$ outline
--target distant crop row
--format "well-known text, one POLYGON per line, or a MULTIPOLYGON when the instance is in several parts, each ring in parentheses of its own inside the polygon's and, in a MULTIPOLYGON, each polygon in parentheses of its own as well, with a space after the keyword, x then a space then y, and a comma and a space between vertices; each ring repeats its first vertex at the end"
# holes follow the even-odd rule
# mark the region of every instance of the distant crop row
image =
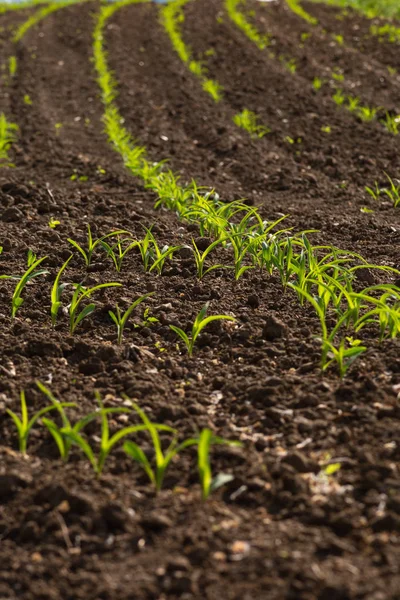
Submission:
MULTIPOLYGON (((345 108, 365 123, 377 120, 385 127, 390 134, 397 135, 400 133, 400 115, 394 114, 380 106, 370 106, 363 104, 361 99, 351 94, 346 93, 339 85, 340 82, 344 83, 344 76, 336 71, 332 71, 332 78, 329 82, 324 78, 316 76, 313 82, 313 87, 315 91, 319 91, 326 83, 333 84, 335 89, 331 96, 336 105, 345 108), (379 117, 383 110, 385 114, 383 117, 379 117)), ((268 54, 269 58, 276 58, 274 53, 270 49, 272 41, 270 36, 264 33, 260 33, 257 29, 248 19, 244 11, 246 4, 246 0, 225 0, 225 7, 230 18, 238 28, 242 30, 246 37, 250 40, 261 50, 268 48, 268 54)), ((304 11, 297 0, 287 0, 287 3, 293 11, 311 24, 316 24, 316 20, 304 11)), ((287 65, 291 63, 293 67, 288 69, 292 73, 296 73, 296 67, 295 63, 284 57, 280 56, 280 61, 287 65)), ((391 34, 394 40, 397 32, 395 27, 388 25, 384 31, 391 34)), ((400 28, 399 30, 399 40, 400 38, 400 28)), ((339 42, 343 43, 342 38, 339 42)))

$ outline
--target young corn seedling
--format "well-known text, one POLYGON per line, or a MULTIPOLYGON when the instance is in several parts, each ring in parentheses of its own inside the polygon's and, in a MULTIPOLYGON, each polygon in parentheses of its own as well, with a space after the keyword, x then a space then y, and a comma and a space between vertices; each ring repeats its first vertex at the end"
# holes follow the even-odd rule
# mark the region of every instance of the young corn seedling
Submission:
POLYGON ((109 315, 116 325, 117 327, 117 336, 118 334, 117 343, 120 345, 122 342, 123 334, 125 326, 131 314, 136 307, 145 300, 155 292, 150 292, 140 297, 131 304, 127 310, 122 314, 118 306, 116 308, 116 312, 109 311, 109 315))
POLYGON ((68 242, 75 248, 77 249, 84 259, 86 266, 90 266, 94 250, 95 250, 97 246, 101 244, 105 239, 122 234, 129 234, 129 232, 125 230, 117 230, 109 233, 93 241, 90 225, 88 223, 87 227, 88 233, 88 237, 87 250, 86 250, 74 240, 68 237, 68 242))
POLYGON ((395 208, 400 204, 400 180, 393 180, 386 172, 385 175, 389 183, 390 188, 384 187, 380 187, 375 180, 374 186, 376 187, 372 188, 367 186, 365 188, 368 194, 372 196, 374 200, 377 200, 380 196, 384 194, 390 199, 393 204, 395 208))
POLYGON ((324 84, 324 82, 321 78, 317 77, 315 77, 312 84, 314 90, 317 92, 321 89, 324 84))
POLYGON ((17 69, 17 59, 15 55, 9 57, 9 73, 12 78, 16 75, 17 69))
POLYGON ((205 327, 211 322, 219 320, 227 320, 235 322, 236 318, 226 315, 216 315, 205 317, 209 306, 207 302, 198 314, 193 324, 190 338, 181 328, 171 325, 169 326, 184 342, 190 357, 192 357, 194 345, 198 336, 205 327))
POLYGON ((157 494, 162 486, 166 471, 173 458, 186 448, 197 444, 198 440, 190 438, 184 441, 180 444, 177 443, 176 434, 176 430, 165 426, 161 427, 151 422, 145 413, 134 403, 132 403, 134 409, 140 417, 144 426, 151 438, 153 446, 155 458, 155 467, 153 468, 145 453, 139 445, 129 440, 124 443, 123 447, 126 453, 134 460, 139 463, 146 473, 155 488, 157 494), (166 451, 163 452, 161 440, 159 434, 160 430, 175 434, 166 451))
POLYGON ((72 442, 71 438, 66 434, 73 433, 79 434, 89 422, 98 417, 98 411, 95 411, 82 418, 73 425, 70 422, 64 409, 65 403, 64 404, 58 401, 49 389, 37 380, 36 385, 51 402, 61 418, 62 425, 58 426, 54 420, 43 417, 42 419, 42 423, 48 430, 55 442, 59 451, 61 459, 66 463, 68 460, 72 442))
POLYGON ((358 110, 359 109, 360 99, 361 98, 351 96, 347 96, 347 107, 350 112, 354 112, 358 110))
MULTIPOLYGON (((48 274, 47 270, 43 269, 35 270, 47 257, 47 256, 37 260, 34 260, 24 274, 19 278, 12 297, 12 318, 15 318, 16 314, 18 310, 21 306, 23 304, 24 300, 21 295, 26 285, 34 278, 41 275, 48 274)), ((16 277, 2 276, 1 278, 14 278, 16 277)))
POLYGON ((390 133, 393 135, 398 135, 400 131, 400 115, 394 115, 396 116, 390 115, 387 111, 385 118, 381 120, 381 122, 388 131, 390 133))
POLYGON ((223 92, 224 88, 217 81, 207 78, 203 80, 202 85, 203 90, 210 95, 215 102, 221 101, 223 97, 223 92))
POLYGON ((370 187, 366 186, 365 189, 369 195, 371 195, 374 200, 376 200, 380 197, 381 193, 381 190, 376 180, 374 184, 375 188, 370 187))
POLYGON ((126 255, 141 243, 135 240, 131 242, 132 238, 127 238, 120 240, 118 237, 118 241, 114 245, 109 245, 106 241, 102 240, 101 243, 102 246, 111 258, 113 262, 117 272, 120 272, 122 268, 122 263, 126 255), (125 242, 128 244, 124 247, 125 242))
POLYGON ((120 283, 113 282, 111 283, 106 283, 97 285, 91 288, 86 288, 79 284, 74 284, 75 290, 69 307, 70 325, 70 333, 73 334, 78 326, 84 318, 90 315, 95 309, 95 304, 91 303, 85 307, 79 312, 79 309, 82 301, 90 297, 92 293, 101 289, 113 287, 122 287, 120 283))
POLYGON ((0 166, 14 166, 8 162, 8 152, 11 146, 16 140, 16 134, 18 131, 18 126, 15 124, 8 121, 4 113, 0 113, 0 166))
MULTIPOLYGON (((111 435, 109 426, 108 415, 126 413, 132 412, 128 408, 104 408, 98 394, 95 394, 100 405, 98 413, 101 419, 101 433, 100 446, 97 456, 95 451, 81 434, 80 432, 72 431, 67 427, 61 429, 61 434, 69 439, 79 447, 91 464, 97 476, 100 476, 104 468, 105 463, 111 452, 123 439, 130 435, 145 431, 148 429, 146 425, 135 425, 126 427, 111 435)), ((174 432, 173 428, 163 425, 155 424, 154 427, 158 430, 170 432, 174 432)))
POLYGON ((235 115, 233 118, 234 123, 239 127, 243 128, 250 133, 251 137, 256 138, 261 138, 272 131, 267 127, 259 123, 259 117, 253 112, 245 108, 241 113, 235 115))
POLYGON ((400 181, 391 179, 389 175, 385 173, 387 179, 391 187, 382 189, 382 193, 388 196, 392 203, 395 208, 400 205, 400 181))
POLYGON ((220 445, 241 446, 241 443, 237 441, 229 441, 213 435, 210 429, 203 429, 200 434, 198 441, 198 467, 199 475, 202 491, 202 498, 204 502, 214 490, 215 491, 223 485, 230 482, 235 478, 231 475, 222 473, 213 478, 210 462, 210 454, 211 446, 216 444, 220 445))
POLYGON ((245 259, 249 252, 249 249, 252 244, 256 243, 254 239, 249 235, 243 236, 232 235, 228 235, 227 239, 229 243, 228 245, 232 248, 234 255, 234 273, 236 282, 247 270, 254 268, 254 265, 249 265, 243 264, 245 259))
POLYGON ((14 412, 9 409, 6 409, 7 414, 12 418, 17 430, 19 442, 19 451, 25 454, 27 449, 27 444, 30 433, 37 421, 43 417, 43 415, 51 411, 58 410, 61 408, 75 406, 75 403, 61 403, 57 405, 48 406, 43 408, 36 413, 29 419, 28 411, 26 402, 25 391, 20 391, 21 414, 21 418, 14 412))
POLYGON ((379 338, 380 341, 388 337, 393 339, 400 335, 400 292, 398 287, 388 284, 380 284, 365 289, 360 293, 353 293, 352 297, 367 307, 367 312, 355 320, 355 331, 358 332, 363 327, 370 324, 375 324, 379 326, 380 333, 379 338), (371 293, 383 292, 378 298, 371 296, 371 293))
POLYGON ((27 253, 27 266, 30 267, 33 265, 37 258, 37 256, 33 251, 29 249, 27 253))
POLYGON ((366 122, 370 122, 376 119, 377 114, 381 108, 382 107, 375 107, 361 106, 357 108, 356 112, 358 116, 362 121, 366 122))
POLYGON ((181 246, 171 246, 165 245, 164 247, 160 248, 155 238, 150 229, 145 228, 146 230, 146 235, 144 239, 137 242, 143 263, 145 271, 151 272, 151 271, 156 270, 160 276, 161 274, 167 259, 172 257, 174 252, 175 252, 181 248, 181 246))
POLYGON ((212 266, 205 269, 205 263, 207 258, 214 248, 218 246, 223 244, 226 240, 226 238, 222 238, 214 241, 207 247, 205 251, 201 252, 198 248, 193 238, 192 241, 192 250, 194 255, 197 271, 197 275, 198 279, 201 279, 207 274, 214 270, 219 269, 227 268, 225 265, 221 264, 212 265, 212 266))
POLYGON ((346 99, 346 98, 342 90, 338 89, 336 89, 335 93, 332 97, 333 101, 339 106, 343 105, 346 99))
POLYGON ((69 263, 73 257, 71 254, 70 256, 65 262, 60 269, 53 284, 51 292, 51 315, 52 327, 54 328, 57 320, 58 312, 61 306, 61 300, 60 300, 62 293, 68 284, 66 283, 60 284, 60 280, 61 276, 67 267, 69 263))

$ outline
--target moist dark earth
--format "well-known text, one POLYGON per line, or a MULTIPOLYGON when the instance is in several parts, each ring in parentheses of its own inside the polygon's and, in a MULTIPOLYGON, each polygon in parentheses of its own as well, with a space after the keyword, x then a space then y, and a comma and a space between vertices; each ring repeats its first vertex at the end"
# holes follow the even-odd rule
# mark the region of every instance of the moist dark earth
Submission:
MULTIPOLYGON (((161 243, 184 245, 200 238, 198 230, 166 211, 153 210, 157 198, 126 170, 104 134, 103 109, 92 61, 92 35, 100 3, 89 2, 60 9, 29 30, 18 44, 11 43, 12 32, 35 12, 34 8, 0 14, 0 60, 3 65, 15 54, 19 66, 12 80, 4 67, 0 95, 0 111, 19 126, 18 140, 9 153, 15 168, 0 169, 0 274, 15 275, 25 272, 28 249, 47 260, 42 264, 49 272, 28 284, 16 319, 10 319, 13 282, 0 282, 0 599, 142 600, 146 599, 391 600, 400 599, 400 361, 398 340, 379 342, 373 329, 362 335, 368 349, 342 381, 334 369, 321 374, 317 318, 289 291, 284 292, 278 278, 249 271, 236 283, 230 270, 216 270, 198 282, 192 259, 180 252, 160 275, 144 273, 138 253, 129 253, 119 274, 103 251, 98 249, 88 270, 77 253, 65 274, 65 280, 90 285, 118 281, 124 288, 105 289, 92 296, 97 310, 70 335, 67 316, 61 311, 54 331, 50 319, 50 290, 57 272, 72 250, 68 237, 85 244, 87 222, 96 237, 122 227, 140 239, 149 225, 161 243), (213 473, 231 473, 234 479, 202 502, 194 451, 188 450, 171 463, 161 492, 156 496, 143 471, 117 447, 99 479, 75 446, 64 465, 49 434, 39 423, 32 431, 26 456, 19 453, 16 432, 6 408, 19 412, 19 392, 25 390, 30 414, 49 403, 34 383, 38 379, 47 385, 59 400, 77 403, 68 413, 73 420, 96 409, 95 389, 108 407, 122 407, 124 394, 135 400, 153 421, 176 428, 182 440, 207 427, 226 439, 242 441, 243 447, 214 446, 211 458, 213 473), (187 357, 168 324, 188 329, 198 311, 209 300, 211 314, 231 314, 238 320, 234 328, 217 322, 201 336, 192 358, 187 357), (155 293, 134 312, 120 347, 108 311, 118 304, 123 308, 148 291, 155 293), (331 462, 342 466, 330 477, 323 470, 331 462), (145 323, 144 306, 158 322, 145 323), (51 217, 61 222, 54 230, 48 226, 51 217)), ((335 67, 346 76, 342 87, 368 103, 400 114, 400 76, 386 68, 400 69, 400 47, 369 35, 370 21, 355 13, 307 3, 303 6, 319 20, 313 27, 290 11, 284 2, 246 4, 250 21, 273 39, 273 54, 261 51, 229 20, 222 0, 193 0, 184 7, 183 38, 197 60, 206 58, 210 76, 224 85, 224 100, 215 104, 174 51, 160 21, 160 7, 154 4, 130 5, 118 10, 107 24, 105 38, 109 64, 119 84, 117 102, 127 130, 147 149, 150 161, 166 159, 184 184, 194 178, 199 184, 215 188, 225 202, 245 197, 269 221, 288 213, 287 224, 296 230, 317 229, 311 240, 358 252, 371 263, 399 268, 400 209, 369 197, 363 187, 400 175, 400 137, 391 136, 379 122, 364 123, 332 102, 329 85, 316 94, 312 86, 313 77, 327 77, 335 67), (272 132, 256 141, 233 124, 232 116, 245 108, 255 111, 272 132), (278 55, 296 59, 296 73, 288 72, 278 55), (344 43, 334 42, 331 33, 343 35, 344 43), (287 143, 287 136, 302 143, 287 143)), ((138 420, 132 415, 114 415, 110 422, 111 431, 138 420)), ((91 445, 99 443, 100 425, 96 420, 86 429, 91 445)), ((364 285, 384 281, 378 271, 362 272, 364 285)), ((148 436, 139 441, 151 458, 148 436)))

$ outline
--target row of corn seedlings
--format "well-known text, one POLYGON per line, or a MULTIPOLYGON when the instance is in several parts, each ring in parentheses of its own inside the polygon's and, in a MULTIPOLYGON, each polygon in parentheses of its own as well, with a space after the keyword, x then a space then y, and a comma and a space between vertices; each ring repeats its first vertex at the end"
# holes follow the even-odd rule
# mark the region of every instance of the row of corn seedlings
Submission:
POLYGON ((183 7, 191 0, 175 0, 165 5, 162 9, 162 23, 170 39, 173 46, 179 57, 188 67, 193 74, 200 79, 203 90, 209 94, 216 103, 223 98, 223 88, 217 81, 208 77, 207 68, 203 61, 194 60, 192 50, 185 44, 180 27, 184 20, 183 7))
MULTIPOLYGON (((68 287, 73 292, 70 301, 65 308, 69 318, 69 330, 72 335, 84 319, 95 311, 97 305, 91 300, 94 293, 107 288, 123 287, 120 282, 109 282, 86 288, 83 283, 61 282, 63 277, 74 255, 71 254, 58 271, 55 277, 50 294, 50 311, 52 327, 56 326, 60 309, 62 305, 62 295, 68 287)), ((40 267, 47 257, 38 259, 31 251, 28 255, 28 269, 20 276, 1 275, 0 279, 11 279, 17 281, 11 301, 11 319, 15 318, 18 311, 24 302, 23 293, 27 285, 35 278, 50 272, 40 267)), ((172 325, 170 327, 184 343, 190 357, 193 352, 194 345, 199 335, 208 324, 217 320, 226 320, 235 321, 234 317, 227 315, 206 315, 209 306, 208 302, 197 315, 192 326, 191 332, 187 333, 181 329, 172 325)), ((110 310, 109 315, 117 329, 117 343, 122 344, 124 330, 129 319, 134 310, 143 302, 153 295, 153 291, 139 297, 132 302, 125 311, 121 311, 120 306, 116 306, 115 311, 110 310)), ((118 232, 113 232, 92 243, 92 239, 89 227, 89 237, 91 249, 86 252, 82 247, 78 246, 86 258, 98 243, 111 236, 118 235, 118 232)))
MULTIPOLYGON (((312 246, 307 237, 308 232, 293 234, 287 229, 274 232, 275 224, 265 223, 256 209, 250 208, 239 202, 227 204, 220 201, 218 195, 197 185, 195 181, 185 186, 181 185, 177 176, 171 171, 161 171, 161 167, 150 177, 143 177, 147 186, 157 194, 156 208, 165 208, 173 211, 183 220, 198 224, 201 233, 215 237, 209 253, 218 245, 222 247, 230 245, 234 252, 234 262, 235 276, 240 277, 246 269, 258 267, 268 273, 277 272, 285 289, 293 287, 301 300, 315 298, 318 305, 324 306, 324 323, 329 322, 334 316, 340 324, 330 337, 331 349, 323 353, 322 367, 326 369, 331 358, 338 364, 340 373, 344 374, 354 358, 366 348, 352 338, 351 333, 360 331, 364 326, 376 323, 380 328, 380 337, 396 337, 399 333, 399 316, 398 288, 390 284, 377 299, 380 290, 366 289, 359 297, 357 318, 342 319, 342 315, 353 308, 355 290, 352 285, 358 268, 377 268, 386 273, 390 271, 399 273, 394 269, 370 265, 359 255, 332 247, 312 246), (345 292, 338 288, 336 283, 342 286, 345 292), (359 319, 364 315, 368 315, 363 321, 359 319)), ((96 29, 95 40, 95 63, 106 109, 106 126, 110 123, 107 115, 111 106, 113 119, 111 131, 107 128, 110 138, 117 150, 125 157, 124 144, 119 144, 128 134, 121 126, 121 119, 114 101, 116 96, 116 83, 108 71, 102 35, 106 21, 119 6, 102 8, 96 29)), ((322 348, 327 348, 325 331, 322 327, 322 348)), ((141 161, 145 166, 144 173, 148 170, 142 152, 141 161)), ((131 169, 137 175, 137 169, 131 169)))
POLYGON ((212 446, 217 445, 241 446, 239 441, 229 441, 214 435, 210 429, 203 429, 195 436, 179 442, 179 431, 166 425, 152 422, 143 410, 124 395, 124 407, 112 408, 105 407, 99 394, 95 392, 98 408, 73 423, 68 416, 66 409, 77 407, 75 403, 59 401, 44 384, 37 380, 36 385, 51 403, 30 416, 28 410, 24 390, 20 395, 20 415, 9 409, 5 410, 16 427, 20 452, 26 454, 30 435, 34 427, 38 424, 46 428, 54 440, 62 460, 68 462, 72 446, 77 446, 88 461, 98 477, 102 474, 105 464, 111 453, 122 443, 123 450, 131 459, 139 464, 146 474, 156 493, 161 490, 168 467, 186 448, 197 447, 197 463, 203 501, 207 499, 211 492, 233 479, 233 475, 222 473, 213 478, 210 462, 210 454, 212 446), (140 423, 123 427, 111 434, 109 417, 122 414, 128 417, 135 415, 140 418, 140 423), (84 432, 85 428, 95 420, 100 420, 100 428, 99 443, 95 445, 91 444, 84 432), (147 444, 143 445, 143 432, 149 436, 153 449, 154 460, 148 459, 147 444), (142 445, 129 439, 139 434, 142 445), (163 450, 165 436, 169 437, 167 449, 163 450), (50 413, 57 418, 49 418, 50 413))
MULTIPOLYGON (((247 19, 246 15, 240 10, 240 6, 245 4, 245 0, 225 0, 225 8, 230 18, 259 49, 263 50, 269 46, 270 42, 269 36, 262 35, 247 19)), ((350 94, 346 94, 341 88, 336 86, 335 92, 333 93, 332 98, 336 105, 344 107, 361 120, 365 122, 370 122, 376 120, 383 107, 375 107, 362 104, 361 99, 350 94)), ((385 117, 377 119, 392 135, 398 135, 400 131, 400 115, 394 115, 386 110, 385 117)), ((296 72, 296 65, 293 61, 285 59, 285 57, 279 56, 278 58, 291 73, 296 72)), ((303 10, 296 0, 287 0, 287 4, 298 14, 303 10)), ((325 80, 315 76, 313 83, 313 89, 318 92, 325 82, 325 80)), ((332 72, 332 79, 343 81, 344 77, 332 72)), ((276 58, 273 52, 269 51, 269 58, 276 58)), ((310 20, 304 16, 305 20, 310 20)))
MULTIPOLYGON (((373 325, 378 333, 380 341, 400 335, 400 289, 394 284, 380 284, 356 291, 353 285, 359 269, 376 269, 386 274, 400 272, 391 268, 368 264, 360 255, 329 246, 312 246, 308 236, 312 231, 293 233, 291 228, 278 228, 285 217, 271 223, 262 220, 257 210, 239 202, 223 203, 211 193, 200 195, 193 194, 191 203, 171 205, 182 220, 197 224, 202 234, 216 238, 202 253, 194 241, 192 247, 199 279, 217 269, 232 269, 236 280, 251 268, 268 275, 278 274, 284 289, 294 289, 302 305, 305 299, 314 307, 321 324, 322 344, 322 366, 323 370, 336 361, 340 374, 344 375, 353 360, 367 349, 352 337, 367 326, 373 325), (217 246, 229 250, 233 257, 233 264, 210 264, 206 261, 217 246), (326 324, 332 320, 336 323, 329 332, 326 324), (340 338, 337 347, 334 341, 340 338)), ((101 247, 112 254, 117 271, 122 267, 112 248, 120 247, 120 257, 131 248, 138 246, 146 271, 158 266, 179 247, 164 247, 161 251, 150 229, 142 241, 128 239, 125 249, 121 244, 120 236, 128 233, 124 230, 116 230, 94 240, 88 225, 88 242, 85 248, 73 240, 69 241, 89 267, 96 248, 101 247)), ((104 283, 88 288, 81 283, 65 283, 61 281, 71 260, 72 254, 57 272, 51 291, 51 324, 56 325, 63 292, 69 286, 72 291, 72 299, 66 308, 68 312, 70 333, 74 334, 79 324, 96 309, 96 305, 90 300, 93 294, 102 289, 122 286, 117 282, 104 283)), ((30 280, 49 272, 40 267, 47 257, 39 259, 31 253, 28 257, 28 268, 22 277, 3 275, 1 279, 16 279, 17 283, 12 298, 12 319, 23 303, 22 293, 30 280)), ((171 329, 180 337, 190 356, 199 333, 213 320, 234 319, 226 314, 206 317, 207 305, 195 319, 191 334, 170 325, 171 329)), ((119 307, 109 313, 117 328, 118 343, 122 343, 124 328, 134 309, 153 294, 149 293, 138 298, 122 313, 119 307)))
MULTIPOLYGON (((200 80, 203 90, 209 94, 216 103, 223 99, 223 87, 216 80, 209 78, 207 67, 204 60, 195 60, 191 49, 184 42, 180 25, 184 22, 184 15, 183 8, 191 0, 173 0, 165 5, 161 10, 162 19, 162 23, 170 39, 173 46, 179 57, 188 67, 191 72, 200 80)), ((258 116, 253 112, 246 108, 233 117, 233 122, 239 127, 247 131, 254 138, 260 138, 270 132, 269 128, 261 124, 258 116)))

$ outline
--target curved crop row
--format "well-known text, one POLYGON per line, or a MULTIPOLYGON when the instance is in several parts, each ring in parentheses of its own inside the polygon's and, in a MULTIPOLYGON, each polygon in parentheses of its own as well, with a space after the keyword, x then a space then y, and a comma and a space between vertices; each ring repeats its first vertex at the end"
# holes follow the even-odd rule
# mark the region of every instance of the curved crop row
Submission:
POLYGON ((29 29, 36 25, 42 20, 52 13, 64 8, 65 7, 73 4, 82 3, 89 0, 68 0, 64 2, 55 2, 48 5, 44 7, 36 12, 21 25, 17 30, 13 38, 13 42, 17 42, 22 39, 29 29))
POLYGON ((206 92, 217 102, 221 100, 223 96, 223 88, 217 81, 212 79, 207 76, 207 68, 203 61, 198 61, 194 59, 191 49, 187 46, 183 40, 180 25, 184 20, 183 7, 191 0, 174 0, 163 7, 161 12, 162 16, 162 23, 170 39, 173 46, 179 57, 188 67, 191 72, 200 80, 203 90, 206 92))
MULTIPOLYGON (((223 87, 215 80, 208 77, 207 67, 203 61, 194 60, 192 51, 185 43, 182 36, 180 25, 184 20, 183 7, 191 0, 174 0, 162 8, 162 23, 168 35, 175 50, 182 61, 187 65, 189 69, 200 81, 203 90, 211 96, 216 103, 223 99, 223 87)), ((245 130, 254 138, 260 138, 270 132, 269 128, 261 124, 259 118, 254 112, 246 108, 239 113, 233 116, 233 122, 239 127, 245 130)))

